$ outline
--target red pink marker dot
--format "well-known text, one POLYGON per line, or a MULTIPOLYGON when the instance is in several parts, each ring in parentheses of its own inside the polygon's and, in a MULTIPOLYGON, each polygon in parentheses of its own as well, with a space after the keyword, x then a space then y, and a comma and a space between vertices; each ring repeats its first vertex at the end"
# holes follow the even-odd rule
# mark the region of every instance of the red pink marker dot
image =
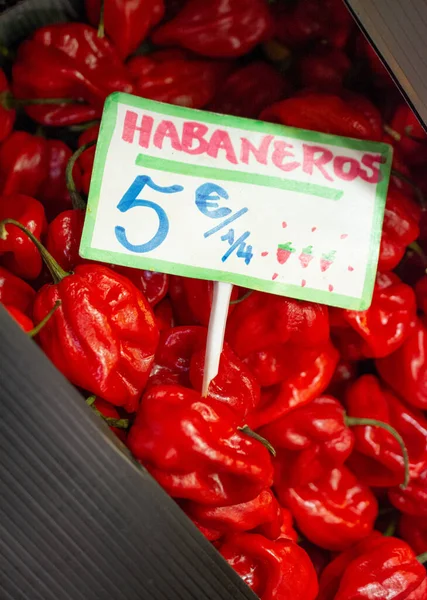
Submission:
POLYGON ((317 227, 312 227, 311 230, 313 232, 317 230, 317 227))
POLYGON ((274 280, 278 277, 278 273, 274 273, 272 276, 272 280, 274 280))
POLYGON ((328 288, 330 292, 332 292, 334 288, 333 285, 329 284, 328 288))
POLYGON ((344 239, 348 237, 348 234, 341 234, 340 237, 340 239, 344 239))
POLYGON ((286 221, 283 221, 282 224, 282 228, 286 228, 287 226, 287 225, 286 221))
POLYGON ((301 287, 305 287, 306 285, 306 281, 304 278, 301 282, 301 287))
POLYGON ((352 272, 353 270, 354 272, 354 268, 352 266, 348 266, 348 271, 352 272))
POLYGON ((264 257, 268 255, 269 254, 268 251, 265 251, 261 253, 261 256, 264 257))

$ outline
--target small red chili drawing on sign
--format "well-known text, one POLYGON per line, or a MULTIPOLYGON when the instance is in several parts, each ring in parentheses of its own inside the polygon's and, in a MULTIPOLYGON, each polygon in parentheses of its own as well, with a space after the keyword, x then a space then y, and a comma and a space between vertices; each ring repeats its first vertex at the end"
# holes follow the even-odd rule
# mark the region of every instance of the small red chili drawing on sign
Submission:
POLYGON ((348 237, 348 234, 341 234, 340 239, 344 239, 348 237))
POLYGON ((353 270, 354 272, 354 267, 350 266, 348 266, 348 271, 352 272, 353 270))
POLYGON ((305 287, 306 285, 306 281, 304 278, 301 282, 301 287, 305 287))
POLYGON ((286 221, 283 221, 282 224, 282 228, 286 228, 287 226, 287 225, 286 221))
POLYGON ((324 272, 332 265, 335 259, 336 255, 336 252, 337 251, 333 250, 328 253, 325 253, 321 255, 320 264, 321 271, 324 272))
POLYGON ((290 257, 296 250, 293 247, 291 242, 287 242, 286 244, 280 244, 277 249, 277 258, 278 262, 282 265, 286 263, 286 262, 290 257))
POLYGON ((261 256, 264 257, 268 255, 270 253, 267 251, 265 251, 261 253, 261 256))
POLYGON ((333 285, 329 284, 328 288, 331 293, 334 289, 333 285))
POLYGON ((317 230, 317 227, 312 227, 311 230, 313 232, 317 230))
POLYGON ((313 246, 310 245, 302 249, 302 251, 300 255, 299 256, 299 260, 303 268, 308 268, 309 264, 313 258, 312 254, 313 250, 313 246))
POLYGON ((274 273, 272 276, 272 280, 274 280, 278 277, 278 273, 274 273))

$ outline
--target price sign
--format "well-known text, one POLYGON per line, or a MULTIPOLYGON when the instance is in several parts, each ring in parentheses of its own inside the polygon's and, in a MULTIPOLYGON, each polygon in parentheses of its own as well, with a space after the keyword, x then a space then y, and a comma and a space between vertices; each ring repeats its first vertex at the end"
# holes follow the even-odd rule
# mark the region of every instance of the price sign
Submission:
POLYGON ((390 145, 328 135, 267 123, 167 105, 117 92, 107 99, 101 125, 80 252, 83 257, 122 265, 235 284, 244 287, 355 310, 365 309, 371 304, 392 155, 390 145))

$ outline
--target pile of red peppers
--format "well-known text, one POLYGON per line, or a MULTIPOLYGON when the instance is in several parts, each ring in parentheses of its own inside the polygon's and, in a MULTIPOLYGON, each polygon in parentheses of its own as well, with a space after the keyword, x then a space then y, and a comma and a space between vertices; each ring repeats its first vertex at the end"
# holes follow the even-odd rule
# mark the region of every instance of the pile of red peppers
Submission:
POLYGON ((0 76, 0 302, 124 443, 261 600, 426 600, 427 504, 427 240, 427 136, 375 54, 354 23, 342 0, 139 0, 85 0, 87 21, 43 26, 10 52, 0 76), (85 261, 78 254, 103 103, 108 95, 117 90, 172 104, 356 138, 388 142, 394 146, 393 171, 387 198, 375 290, 370 308, 360 313, 269 294, 234 288, 220 366, 207 397, 201 397, 206 337, 213 290, 212 282, 85 261))

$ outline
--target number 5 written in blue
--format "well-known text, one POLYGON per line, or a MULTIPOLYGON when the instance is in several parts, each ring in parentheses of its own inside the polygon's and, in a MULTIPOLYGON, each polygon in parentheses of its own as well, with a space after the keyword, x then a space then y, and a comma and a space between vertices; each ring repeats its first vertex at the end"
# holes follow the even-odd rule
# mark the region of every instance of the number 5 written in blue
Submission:
POLYGON ((144 199, 138 199, 138 195, 146 186, 155 191, 165 194, 171 194, 183 191, 183 186, 177 185, 166 187, 162 187, 155 184, 149 176, 142 175, 137 176, 116 207, 120 212, 124 213, 135 207, 146 207, 155 211, 159 220, 159 225, 156 233, 149 241, 137 245, 130 243, 127 237, 125 228, 120 226, 115 226, 115 234, 117 239, 122 246, 128 250, 139 253, 145 253, 151 251, 161 245, 168 235, 169 229, 169 221, 166 213, 162 207, 155 203, 144 199))

